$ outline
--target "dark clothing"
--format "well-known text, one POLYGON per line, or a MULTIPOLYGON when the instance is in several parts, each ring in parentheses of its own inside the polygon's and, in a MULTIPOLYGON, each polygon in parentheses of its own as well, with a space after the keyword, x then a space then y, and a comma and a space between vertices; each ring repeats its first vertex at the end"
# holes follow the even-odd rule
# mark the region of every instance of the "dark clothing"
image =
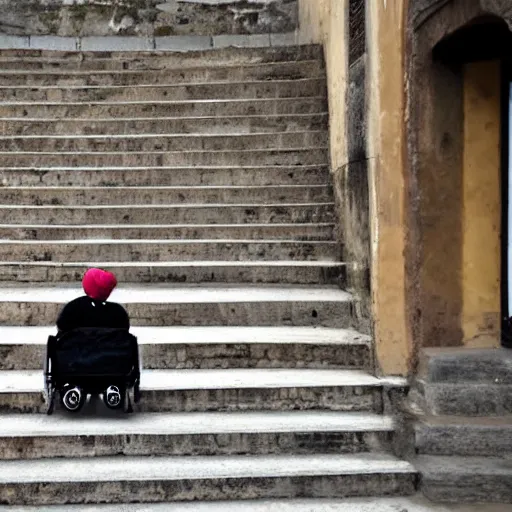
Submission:
POLYGON ((129 316, 124 307, 119 304, 111 302, 106 302, 94 300, 87 296, 82 296, 68 303, 61 312, 57 321, 57 327, 60 332, 66 332, 78 328, 97 327, 101 328, 128 329, 130 328, 129 316))

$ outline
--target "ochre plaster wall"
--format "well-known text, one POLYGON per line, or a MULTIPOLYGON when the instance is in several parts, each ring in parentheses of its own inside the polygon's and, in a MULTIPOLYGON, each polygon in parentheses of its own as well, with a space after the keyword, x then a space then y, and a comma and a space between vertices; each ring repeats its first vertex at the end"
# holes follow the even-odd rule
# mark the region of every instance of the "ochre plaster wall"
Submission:
POLYGON ((500 102, 501 86, 500 65, 499 60, 466 64, 464 71, 464 103, 463 195, 462 258, 463 299, 461 319, 464 345, 472 347, 493 347, 500 345, 500 299, 501 257, 500 236, 501 226, 500 153, 501 107, 500 102))
POLYGON ((408 371, 412 345, 408 329, 406 309, 405 241, 406 235, 405 213, 406 205, 407 175, 405 167, 406 136, 405 129, 405 35, 404 24, 408 0, 374 0, 367 2, 368 14, 368 39, 370 92, 369 105, 368 135, 370 170, 370 194, 372 251, 372 286, 375 341, 377 362, 383 374, 405 375, 408 371))

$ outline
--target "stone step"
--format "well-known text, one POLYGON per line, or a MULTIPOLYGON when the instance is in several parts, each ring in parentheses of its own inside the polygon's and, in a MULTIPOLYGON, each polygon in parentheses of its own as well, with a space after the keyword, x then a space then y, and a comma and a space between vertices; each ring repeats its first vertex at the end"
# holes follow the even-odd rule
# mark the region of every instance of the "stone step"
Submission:
POLYGON ((56 240, 41 241, 37 240, 0 240, 0 259, 5 261, 11 258, 18 261, 66 261, 70 262, 91 261, 205 261, 218 260, 235 261, 246 260, 250 261, 301 260, 334 260, 340 252, 339 245, 334 241, 249 240, 225 239, 207 240, 149 239, 138 238, 133 240, 125 239, 116 240, 112 239, 56 240))
POLYGON ((101 186, 113 187, 122 186, 136 187, 141 186, 266 186, 331 185, 328 166, 305 166, 254 166, 250 167, 143 167, 99 168, 95 167, 41 168, 0 168, 0 173, 2 186, 16 186, 20 187, 37 186, 76 186, 80 187, 101 186))
POLYGON ((304 147, 326 146, 328 142, 328 131, 318 131, 238 134, 146 134, 111 135, 39 136, 10 136, 0 137, 0 151, 22 152, 27 151, 56 152, 75 152, 79 157, 81 152, 142 152, 163 151, 167 152, 180 151, 212 151, 255 150, 268 148, 281 149, 304 147))
POLYGON ((38 151, 10 152, 0 151, 0 159, 4 167, 31 167, 35 168, 46 167, 166 167, 171 166, 176 167, 233 166, 238 167, 261 166, 300 166, 304 165, 325 166, 329 161, 329 155, 327 146, 302 147, 284 149, 274 148, 221 151, 187 151, 117 152, 82 152, 78 155, 75 151, 67 152, 46 152, 38 151))
POLYGON ((512 415, 500 417, 487 417, 483 418, 467 417, 435 416, 421 417, 415 426, 415 440, 416 449, 418 454, 441 455, 474 456, 488 456, 495 457, 507 453, 512 455, 512 415))
MULTIPOLYGON (((333 499, 309 499, 305 498, 295 499, 278 499, 256 500, 176 503, 172 504, 172 512, 509 512, 509 505, 493 503, 456 505, 452 504, 435 504, 418 494, 410 497, 382 498, 376 497, 333 499)), ((169 512, 169 503, 136 503, 138 504, 106 505, 73 505, 34 507, 0 506, 0 512, 7 512, 169 512)))
POLYGON ((93 71, 94 70, 148 70, 171 69, 181 70, 200 67, 210 68, 240 66, 261 63, 284 62, 307 60, 323 60, 323 48, 319 45, 294 46, 250 48, 240 48, 232 47, 215 50, 178 52, 166 51, 126 51, 64 52, 44 50, 36 50, 4 49, 0 57, 0 69, 29 70, 48 69, 93 71))
POLYGON ((94 403, 87 404, 91 410, 96 406, 104 415, 84 418, 79 421, 64 414, 51 417, 43 415, 2 415, 0 429, 0 459, 4 460, 99 457, 119 455, 130 456, 207 456, 230 455, 281 455, 288 454, 303 455, 365 453, 388 444, 394 427, 392 418, 371 413, 341 413, 322 411, 215 413, 144 413, 135 415, 127 421, 120 421, 96 399, 94 403))
POLYGON ((478 382, 482 384, 512 384, 512 351, 505 349, 488 349, 433 348, 422 350, 420 360, 419 377, 430 383, 453 383, 457 384, 478 382))
POLYGON ((53 86, 18 86, 14 87, 0 86, 0 94, 3 101, 61 102, 136 101, 149 100, 153 101, 168 100, 227 99, 281 98, 298 97, 326 96, 327 92, 325 77, 318 78, 294 79, 230 82, 191 83, 181 84, 163 83, 144 86, 68 86, 64 87, 53 86))
MULTIPOLYGON (((146 285, 127 285, 114 291, 111 300, 125 304, 133 325, 148 326, 188 325, 193 326, 319 326, 339 328, 353 328, 355 323, 352 314, 354 298, 335 286, 219 286, 210 284, 206 286, 160 285, 146 285)), ((25 286, 5 286, 0 289, 0 325, 29 326, 52 325, 64 304, 83 293, 78 286, 38 287, 29 284, 25 286)))
POLYGON ((262 224, 273 223, 277 224, 288 223, 332 223, 334 219, 334 203, 328 203, 260 204, 193 204, 159 205, 77 206, 42 206, 0 205, 0 212, 3 224, 21 224, 48 225, 52 224, 83 225, 104 225, 106 221, 113 227, 120 225, 142 224, 146 225, 165 224, 262 224))
POLYGON ((388 455, 377 454, 303 456, 299 455, 263 456, 170 457, 107 457, 83 459, 78 466, 75 459, 32 460, 26 461, 5 461, 0 468, 0 502, 10 505, 89 503, 122 503, 194 501, 198 500, 211 501, 222 499, 317 497, 339 497, 376 495, 397 496, 409 495, 415 492, 416 472, 410 464, 388 455))
POLYGON ((472 416, 498 416, 512 414, 512 384, 502 383, 482 383, 478 382, 446 383, 436 383, 432 384, 419 380, 418 384, 426 409, 437 415, 472 416))
POLYGON ((181 69, 141 70, 108 70, 104 71, 96 70, 62 69, 30 70, 22 69, 6 70, 1 68, 0 74, 3 86, 49 86, 53 85, 66 86, 130 85, 140 85, 164 83, 170 83, 174 84, 185 83, 236 82, 259 80, 288 79, 317 78, 325 76, 325 69, 322 60, 304 60, 300 61, 284 61, 269 63, 259 63, 220 67, 205 67, 181 69))
MULTIPOLYGON (((328 117, 326 113, 308 114, 260 115, 202 117, 147 117, 109 118, 93 119, 88 117, 63 119, 55 118, 0 118, 0 135, 16 135, 20 136, 35 135, 103 135, 114 134, 118 135, 134 133, 171 134, 241 134, 275 132, 297 132, 311 130, 316 131, 327 130, 328 117)), ((81 111, 82 116, 89 115, 88 109, 81 111)))
POLYGON ((318 114, 328 112, 327 98, 319 95, 310 97, 296 97, 272 99, 263 98, 251 99, 238 99, 214 100, 210 99, 185 101, 158 101, 154 100, 125 102, 99 102, 89 101, 85 103, 39 102, 31 102, 25 103, 0 101, 0 115, 1 119, 12 118, 18 119, 29 118, 46 118, 63 121, 67 119, 71 121, 81 117, 94 121, 98 119, 156 118, 169 117, 183 118, 198 117, 210 117, 214 118, 230 116, 272 116, 318 114))
POLYGON ((415 465, 421 473, 422 492, 432 501, 456 503, 465 502, 473 502, 484 503, 490 501, 498 503, 512 503, 512 458, 509 453, 502 458, 478 457, 472 457, 420 456, 415 461, 415 465))
POLYGON ((276 204, 281 203, 290 204, 295 202, 300 203, 333 202, 333 195, 331 187, 327 183, 324 185, 252 186, 206 186, 184 187, 125 187, 121 186, 107 187, 4 187, 0 187, 0 204, 25 205, 68 205, 72 206, 89 205, 129 205, 142 204, 146 205, 157 204, 231 204, 251 203, 276 204))
MULTIPOLYGON (((359 369, 371 367, 370 337, 353 330, 299 327, 134 327, 130 330, 138 339, 143 367, 147 369, 279 368, 308 368, 313 369, 346 368, 359 369)), ((0 370, 32 370, 40 369, 45 356, 47 337, 56 332, 55 327, 0 327, 0 370)))
POLYGON ((193 225, 116 225, 8 225, 0 224, 0 239, 19 240, 36 240, 40 241, 55 240, 108 239, 118 240, 129 239, 202 239, 263 240, 329 241, 334 239, 334 224, 328 223, 310 223, 306 224, 237 224, 217 225, 213 224, 193 225))
POLYGON ((337 261, 237 261, 150 262, 10 262, 0 262, 0 281, 15 281, 19 283, 80 282, 86 268, 95 267, 105 268, 114 272, 120 282, 145 283, 208 283, 291 284, 333 284, 344 285, 345 263, 337 261))
MULTIPOLYGON (((404 378, 376 378, 361 370, 263 369, 216 369, 211 370, 143 370, 141 380, 141 401, 136 406, 136 414, 144 412, 206 412, 263 411, 326 410, 342 412, 366 412, 383 413, 383 390, 396 388, 403 390, 407 384, 404 378)), ((0 371, 0 408, 3 413, 44 413, 46 409, 43 390, 43 371, 0 371)))

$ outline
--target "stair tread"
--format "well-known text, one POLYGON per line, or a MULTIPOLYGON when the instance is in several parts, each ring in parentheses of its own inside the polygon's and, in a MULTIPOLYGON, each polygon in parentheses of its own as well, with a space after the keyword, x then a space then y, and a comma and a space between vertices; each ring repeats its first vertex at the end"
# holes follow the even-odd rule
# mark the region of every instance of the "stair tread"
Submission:
POLYGON ((303 411, 281 412, 267 411, 257 412, 245 411, 239 412, 176 413, 139 413, 120 419, 111 415, 103 416, 88 416, 82 415, 80 421, 66 415, 55 415, 51 417, 44 415, 6 414, 1 416, 0 429, 0 437, 63 436, 162 435, 228 434, 233 433, 278 433, 349 432, 390 432, 394 427, 392 417, 369 413, 344 413, 325 411, 303 411))
MULTIPOLYGON (((335 302, 350 302, 354 300, 351 294, 341 290, 335 286, 293 286, 289 285, 277 286, 217 286, 153 284, 149 285, 138 284, 136 285, 126 285, 114 290, 111 299, 116 302, 127 303, 228 303, 274 302, 291 301, 295 302, 310 301, 335 302)), ((23 286, 17 284, 12 286, 4 286, 0 291, 0 302, 16 301, 65 303, 83 294, 81 288, 75 285, 51 287, 27 285, 23 286)))
MULTIPOLYGON (((5 266, 20 265, 34 267, 81 267, 85 268, 93 266, 108 267, 149 267, 170 268, 195 267, 201 268, 206 267, 262 267, 266 268, 273 267, 335 267, 346 266, 345 262, 327 259, 309 261, 303 260, 291 260, 269 261, 262 260, 256 261, 247 260, 231 261, 226 260, 218 261, 201 261, 197 260, 191 261, 140 261, 80 262, 42 261, 0 261, 0 267, 5 266)), ((81 227, 77 225, 71 227, 81 227)))
MULTIPOLYGON (((372 341, 370 337, 353 330, 347 329, 300 327, 219 327, 215 326, 199 327, 174 326, 168 327, 141 327, 133 326, 131 332, 137 337, 140 345, 159 344, 179 345, 188 344, 210 345, 217 344, 293 344, 316 345, 367 345, 372 341)), ((36 345, 45 344, 48 336, 56 333, 54 326, 40 327, 0 326, 0 345, 36 345)))
POLYGON ((429 480, 433 479, 438 481, 455 480, 462 478, 475 478, 478 474, 485 477, 500 476, 510 476, 512 482, 512 456, 506 453, 504 457, 472 456, 423 455, 420 456, 415 459, 415 465, 420 468, 423 476, 429 480))
POLYGON ((378 454, 360 454, 356 455, 316 455, 301 456, 297 455, 275 456, 238 456, 142 457, 135 456, 82 459, 79 464, 73 459, 26 460, 22 461, 3 461, 0 467, 0 483, 56 482, 99 482, 152 480, 167 481, 186 479, 197 480, 231 478, 269 478, 332 475, 349 475, 387 473, 415 473, 413 466, 390 455, 378 454))
MULTIPOLYGON (((362 370, 264 369, 215 369, 213 370, 143 370, 141 376, 141 389, 146 391, 173 390, 206 390, 225 389, 268 389, 305 387, 309 388, 322 387, 358 386, 371 387, 405 387, 407 383, 406 379, 395 377, 378 378, 362 370)), ((43 391, 43 372, 28 370, 9 370, 0 372, 0 393, 36 393, 43 391)))

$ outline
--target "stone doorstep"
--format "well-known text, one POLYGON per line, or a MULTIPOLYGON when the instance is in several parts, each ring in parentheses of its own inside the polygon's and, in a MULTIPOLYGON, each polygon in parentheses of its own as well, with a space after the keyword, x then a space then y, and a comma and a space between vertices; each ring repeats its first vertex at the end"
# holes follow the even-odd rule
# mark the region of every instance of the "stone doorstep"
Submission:
POLYGON ((177 51, 184 52, 202 50, 211 50, 230 47, 249 48, 295 46, 298 38, 295 32, 285 33, 246 35, 194 36, 166 36, 149 38, 124 36, 108 36, 98 37, 94 36, 76 37, 42 36, 16 36, 1 34, 0 39, 0 49, 28 49, 59 51, 148 51, 156 50, 177 51))
POLYGON ((422 475, 422 489, 427 498, 437 501, 456 503, 462 501, 485 502, 490 500, 495 502, 512 503, 512 454, 506 454, 503 458, 478 457, 436 456, 426 455, 420 456, 413 462, 422 475))
POLYGON ((418 454, 435 455, 481 456, 499 456, 505 453, 512 453, 512 415, 489 417, 438 416, 423 416, 415 423, 416 443, 416 449, 418 454))
MULTIPOLYGON (((435 504, 427 500, 422 495, 408 498, 380 498, 376 497, 364 498, 349 498, 341 500, 325 499, 273 500, 257 500, 183 503, 172 503, 172 512, 407 512, 510 512, 510 504, 435 504)), ((155 504, 139 504, 107 505, 75 505, 24 507, 0 506, 0 512, 165 512, 169 512, 169 503, 155 504)))

